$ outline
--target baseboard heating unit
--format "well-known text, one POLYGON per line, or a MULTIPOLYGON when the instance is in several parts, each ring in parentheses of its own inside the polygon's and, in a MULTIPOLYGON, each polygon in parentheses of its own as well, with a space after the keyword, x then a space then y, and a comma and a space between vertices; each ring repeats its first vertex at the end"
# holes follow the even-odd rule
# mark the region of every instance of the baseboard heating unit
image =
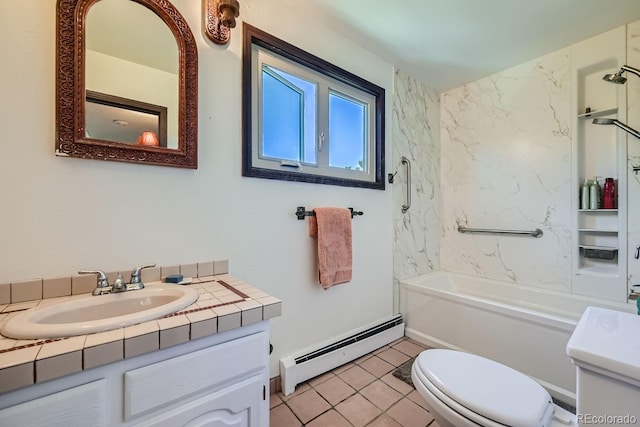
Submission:
POLYGON ((293 392, 298 384, 324 373, 373 351, 404 336, 404 324, 402 316, 399 314, 350 332, 331 341, 307 350, 300 354, 290 355, 280 359, 280 369, 282 392, 287 395, 293 392))

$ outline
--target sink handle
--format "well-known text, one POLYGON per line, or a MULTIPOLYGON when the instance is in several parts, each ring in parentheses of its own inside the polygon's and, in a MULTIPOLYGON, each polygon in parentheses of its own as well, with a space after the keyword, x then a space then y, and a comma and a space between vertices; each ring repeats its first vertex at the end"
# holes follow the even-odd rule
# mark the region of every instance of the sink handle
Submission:
POLYGON ((130 283, 135 285, 139 284, 141 289, 143 287, 141 279, 141 270, 148 268, 156 267, 156 263, 152 263, 134 268, 131 274, 131 278, 130 283))
MULTIPOLYGON (((80 270, 77 274, 93 274, 97 275, 98 281, 98 285, 93 291, 93 295, 102 295, 105 290, 100 288, 109 288, 109 280, 104 272, 99 270, 95 271, 91 270, 80 270)), ((106 292, 108 293, 108 289, 106 292)))
POLYGON ((97 276, 97 287, 99 288, 108 287, 109 285, 107 275, 102 271, 81 270, 77 273, 82 275, 87 274, 96 274, 97 276))

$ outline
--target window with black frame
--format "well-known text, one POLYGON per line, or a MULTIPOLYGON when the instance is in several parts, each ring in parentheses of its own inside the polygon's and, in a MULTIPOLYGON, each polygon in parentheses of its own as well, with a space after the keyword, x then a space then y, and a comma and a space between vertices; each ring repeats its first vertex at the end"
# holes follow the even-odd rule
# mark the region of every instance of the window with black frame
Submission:
POLYGON ((243 176, 380 189, 384 189, 384 89, 245 23, 244 29, 243 77, 243 176))

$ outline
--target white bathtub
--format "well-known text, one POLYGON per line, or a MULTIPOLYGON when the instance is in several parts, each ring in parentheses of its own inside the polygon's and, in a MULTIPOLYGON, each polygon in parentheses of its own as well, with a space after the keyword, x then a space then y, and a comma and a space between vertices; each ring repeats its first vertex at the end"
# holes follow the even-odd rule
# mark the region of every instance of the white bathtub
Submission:
POLYGON ((635 305, 612 302, 577 295, 452 273, 437 272, 405 280, 400 283, 400 309, 406 323, 405 334, 409 337, 432 347, 456 349, 474 353, 498 361, 530 376, 540 383, 555 397, 567 403, 575 405, 575 369, 566 354, 566 344, 586 306, 598 306, 628 312, 635 312, 635 305))

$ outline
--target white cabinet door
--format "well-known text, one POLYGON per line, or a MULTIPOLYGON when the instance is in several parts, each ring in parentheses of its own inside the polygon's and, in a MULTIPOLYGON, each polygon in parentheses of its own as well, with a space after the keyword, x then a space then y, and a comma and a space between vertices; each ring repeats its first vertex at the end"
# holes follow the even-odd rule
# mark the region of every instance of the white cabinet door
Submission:
POLYGON ((0 410, 0 426, 26 426, 35 427, 44 426, 48 427, 55 426, 102 426, 107 427, 106 407, 107 403, 107 380, 103 379, 45 396, 37 399, 0 410))
POLYGON ((266 400, 265 375, 259 374, 240 381, 215 392, 206 395, 145 421, 136 423, 136 426, 173 427, 181 426, 188 427, 259 427, 268 425, 268 401, 266 400), (195 418, 193 414, 198 414, 195 418))
POLYGON ((258 333, 226 342, 194 352, 126 372, 124 376, 124 415, 127 422, 154 411, 164 411, 168 408, 188 402, 192 396, 200 396, 206 393, 227 387, 240 379, 252 377, 260 373, 266 375, 268 368, 268 335, 264 333, 258 333))

